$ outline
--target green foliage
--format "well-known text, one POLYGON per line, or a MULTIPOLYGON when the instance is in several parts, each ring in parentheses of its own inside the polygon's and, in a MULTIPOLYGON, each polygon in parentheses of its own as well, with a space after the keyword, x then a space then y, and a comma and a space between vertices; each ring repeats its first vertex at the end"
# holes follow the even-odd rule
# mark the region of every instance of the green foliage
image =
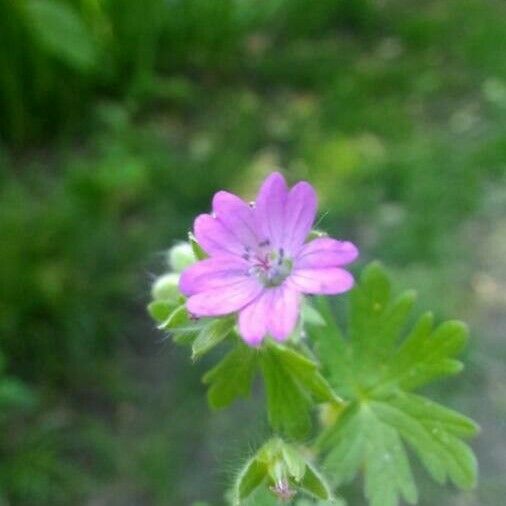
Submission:
POLYGON ((79 71, 87 71, 97 63, 97 56, 93 38, 87 27, 79 16, 78 12, 71 6, 59 0, 28 0, 25 6, 27 19, 32 28, 34 36, 47 51, 65 63, 79 71))
POLYGON ((308 435, 311 425, 311 414, 313 403, 313 399, 317 402, 329 402, 339 405, 343 402, 335 395, 325 379, 321 375, 318 370, 318 365, 301 353, 289 347, 270 342, 261 352, 261 366, 266 388, 269 422, 274 430, 291 438, 300 438, 308 435))
POLYGON ((463 440, 474 436, 478 429, 470 419, 423 397, 410 393, 415 389, 461 370, 461 364, 454 357, 462 351, 467 337, 467 328, 459 322, 446 322, 434 329, 431 315, 422 316, 405 338, 401 340, 414 300, 414 293, 408 292, 392 298, 390 282, 382 267, 376 262, 364 269, 359 285, 351 293, 348 330, 346 338, 331 320, 328 328, 313 328, 310 333, 316 344, 324 369, 334 387, 348 402, 346 409, 324 432, 319 440, 319 447, 326 451, 325 467, 332 475, 335 484, 350 482, 362 468, 365 474, 365 493, 372 506, 396 506, 400 497, 410 504, 416 504, 418 496, 405 448, 409 446, 435 480, 442 484, 449 478, 458 488, 467 489, 475 487, 477 470, 475 457, 463 440))
MULTIPOLYGON (((271 341, 257 351, 239 342, 235 346, 215 367, 205 374, 203 381, 209 385, 208 396, 209 403, 212 408, 223 408, 238 398, 247 396, 250 392, 253 380, 259 367, 263 377, 267 400, 267 412, 270 425, 276 433, 295 439, 304 438, 309 434, 314 403, 329 403, 338 407, 342 405, 342 400, 336 396, 325 379, 321 375, 315 362, 299 351, 289 346, 285 346, 271 341)), ((227 326, 224 320, 217 319, 216 323, 227 326)))
POLYGON ((219 362, 219 363, 204 375, 203 380, 205 384, 209 385, 208 392, 208 401, 210 406, 214 409, 224 408, 240 397, 246 397, 250 393, 257 366, 258 356, 255 350, 240 342, 219 362))

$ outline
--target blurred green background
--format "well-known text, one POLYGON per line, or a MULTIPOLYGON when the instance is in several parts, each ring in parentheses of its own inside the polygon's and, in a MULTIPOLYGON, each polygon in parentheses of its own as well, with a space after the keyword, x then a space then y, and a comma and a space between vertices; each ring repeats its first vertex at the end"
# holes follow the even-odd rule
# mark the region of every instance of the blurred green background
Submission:
MULTIPOLYGON (((152 280, 166 269, 165 250, 185 236, 196 213, 207 210, 214 191, 223 187, 251 198, 261 178, 274 167, 283 167, 290 181, 308 178, 320 191, 321 228, 361 245, 362 262, 379 257, 392 272, 399 287, 419 289, 419 309, 434 308, 438 317, 459 317, 471 323, 472 335, 464 376, 444 383, 434 395, 477 419, 484 431, 474 444, 481 465, 480 488, 467 494, 437 487, 418 471, 423 506, 500 506, 506 495, 506 191, 506 4, 499 0, 0 0, 0 506, 135 506, 188 505, 200 499, 221 506, 223 493, 241 460, 266 434, 261 393, 225 412, 209 416, 200 375, 217 357, 192 365, 187 353, 163 339, 145 312, 152 280)), ((364 505, 358 486, 342 491, 354 506, 364 505)))

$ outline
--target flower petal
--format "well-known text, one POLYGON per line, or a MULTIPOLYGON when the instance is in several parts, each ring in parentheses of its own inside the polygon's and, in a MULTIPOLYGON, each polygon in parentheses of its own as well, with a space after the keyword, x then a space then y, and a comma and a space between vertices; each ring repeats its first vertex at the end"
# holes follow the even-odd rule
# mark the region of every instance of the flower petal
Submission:
POLYGON ((179 288, 184 295, 189 296, 193 295, 197 293, 223 287, 228 285, 232 285, 245 279, 250 279, 248 275, 249 264, 240 257, 232 255, 225 255, 206 259, 198 262, 185 269, 181 275, 179 282, 179 288))
POLYGON ((359 255, 358 249, 353 243, 346 241, 340 241, 330 238, 325 237, 315 239, 304 245, 300 251, 295 261, 295 268, 307 269, 308 268, 317 268, 338 267, 353 262, 359 255))
POLYGON ((260 235, 260 242, 269 241, 271 245, 277 248, 281 246, 283 241, 285 221, 285 206, 288 194, 288 191, 284 177, 279 172, 274 172, 267 178, 262 185, 256 200, 254 214, 255 212, 256 227, 260 235))
POLYGON ((251 249, 256 248, 259 241, 255 227, 254 213, 252 208, 240 198, 235 195, 225 191, 218 191, 213 198, 213 211, 216 217, 229 232, 236 237, 240 244, 251 249))
POLYGON ((268 327, 270 335, 279 341, 283 341, 290 336, 296 327, 300 311, 300 305, 301 297, 299 292, 285 285, 270 290, 271 301, 267 310, 269 317, 268 327))
POLYGON ((194 233, 198 244, 210 255, 227 254, 241 255, 245 253, 245 247, 238 239, 238 238, 225 228, 221 222, 209 214, 201 214, 195 219, 194 226, 194 233))
POLYGON ((354 284, 353 276, 346 270, 335 267, 331 268, 313 269, 296 269, 292 274, 288 280, 288 284, 303 293, 314 294, 336 294, 345 292, 351 289, 354 284))
POLYGON ((233 313, 240 310, 255 299, 262 291, 263 287, 253 279, 245 277, 243 280, 222 287, 204 291, 191 296, 187 301, 187 307, 188 311, 198 317, 207 316, 219 316, 233 313))
POLYGON ((244 341, 251 346, 257 346, 260 344, 267 333, 268 329, 269 307, 269 301, 270 299, 268 291, 264 291, 260 296, 241 310, 239 316, 239 332, 244 341))
POLYGON ((296 252, 304 243, 311 229, 315 219, 317 207, 317 198, 315 190, 309 183, 303 181, 296 184, 290 191, 287 198, 285 209, 285 217, 284 238, 283 245, 288 252, 296 252))

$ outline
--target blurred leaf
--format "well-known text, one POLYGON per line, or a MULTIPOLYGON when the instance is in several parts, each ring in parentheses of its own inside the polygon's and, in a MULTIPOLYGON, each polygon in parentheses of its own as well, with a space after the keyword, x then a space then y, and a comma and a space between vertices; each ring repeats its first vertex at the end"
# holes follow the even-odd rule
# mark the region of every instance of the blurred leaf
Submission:
POLYGON ((96 62, 96 50, 91 33, 83 22, 79 15, 71 5, 55 0, 27 0, 26 5, 26 10, 29 20, 33 26, 34 34, 49 52, 69 65, 81 71, 90 69, 96 62))
POLYGON ((250 393, 257 366, 258 352, 239 341, 234 349, 227 354, 216 366, 205 374, 203 378, 204 383, 209 385, 208 396, 209 405, 214 409, 219 409, 227 406, 240 397, 246 397, 250 393))
POLYGON ((17 380, 6 378, 0 379, 0 409, 5 409, 12 407, 28 408, 34 405, 36 398, 35 394, 27 387, 17 380))

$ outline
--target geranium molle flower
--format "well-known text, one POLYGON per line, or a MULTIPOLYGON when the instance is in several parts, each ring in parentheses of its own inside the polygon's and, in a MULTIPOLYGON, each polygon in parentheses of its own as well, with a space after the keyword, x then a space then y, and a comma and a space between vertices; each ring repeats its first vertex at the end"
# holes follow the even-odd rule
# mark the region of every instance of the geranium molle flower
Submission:
POLYGON ((210 257, 192 265, 183 272, 180 281, 180 289, 188 297, 187 310, 198 318, 238 313, 239 332, 248 345, 258 346, 267 334, 282 342, 295 330, 300 311, 302 294, 337 294, 348 291, 355 284, 352 275, 341 267, 357 259, 358 249, 351 243, 323 237, 306 242, 314 222, 317 209, 317 198, 313 187, 308 182, 299 182, 289 190, 281 173, 273 173, 264 181, 254 204, 250 205, 231 193, 220 191, 214 195, 211 214, 203 214, 197 217, 194 224, 194 233, 198 243, 210 257))

